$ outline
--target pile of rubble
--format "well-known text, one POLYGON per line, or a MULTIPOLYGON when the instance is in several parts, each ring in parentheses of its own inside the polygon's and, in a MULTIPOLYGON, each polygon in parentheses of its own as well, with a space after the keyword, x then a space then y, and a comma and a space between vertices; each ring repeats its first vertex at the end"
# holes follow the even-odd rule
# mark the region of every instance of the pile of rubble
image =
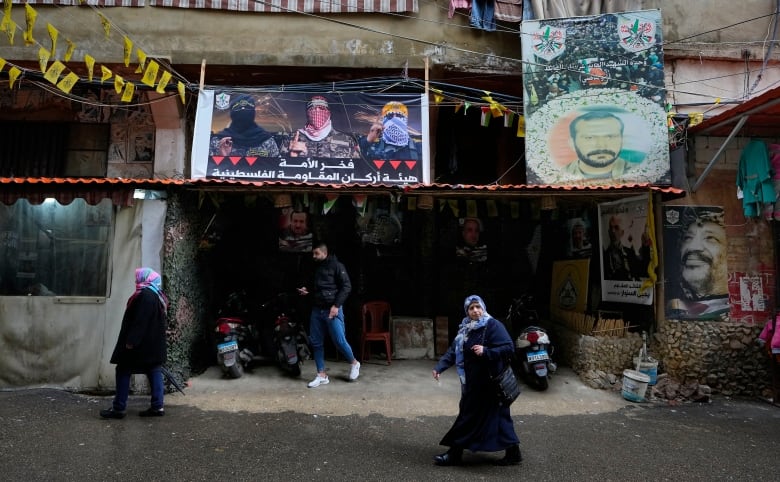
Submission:
MULTIPOLYGON (((683 383, 675 380, 666 374, 662 374, 657 376, 657 384, 648 387, 645 396, 648 401, 659 402, 691 402, 708 403, 711 399, 711 389, 708 385, 700 384, 695 381, 683 383)), ((622 376, 598 370, 589 370, 579 375, 585 384, 595 389, 606 389, 621 392, 623 387, 622 376)))

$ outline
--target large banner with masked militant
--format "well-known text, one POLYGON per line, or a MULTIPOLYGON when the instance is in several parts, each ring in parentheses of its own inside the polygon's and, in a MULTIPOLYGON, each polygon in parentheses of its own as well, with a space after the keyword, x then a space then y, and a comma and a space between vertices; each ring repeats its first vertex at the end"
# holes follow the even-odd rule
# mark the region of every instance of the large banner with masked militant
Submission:
POLYGON ((243 90, 200 91, 195 125, 192 159, 192 178, 200 178, 307 183, 378 185, 406 185, 430 182, 427 98, 423 95, 412 95, 345 93, 310 94, 297 92, 270 92, 243 90))
POLYGON ((526 118, 526 167, 528 184, 611 185, 635 183, 671 184, 668 142, 668 127, 665 106, 662 24, 659 9, 570 18, 524 21, 522 25, 522 46, 524 98, 524 110, 526 118))

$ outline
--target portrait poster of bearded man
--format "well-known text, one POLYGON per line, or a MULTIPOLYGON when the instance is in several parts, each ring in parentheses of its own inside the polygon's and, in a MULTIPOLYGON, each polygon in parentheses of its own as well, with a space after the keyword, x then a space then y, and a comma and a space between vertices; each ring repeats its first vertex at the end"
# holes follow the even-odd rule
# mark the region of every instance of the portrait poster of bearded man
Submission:
POLYGON ((673 319, 722 320, 728 319, 730 309, 728 287, 728 268, 727 264, 728 242, 724 220, 724 209, 718 206, 665 206, 663 218, 664 240, 665 247, 664 260, 666 268, 666 317, 673 319))

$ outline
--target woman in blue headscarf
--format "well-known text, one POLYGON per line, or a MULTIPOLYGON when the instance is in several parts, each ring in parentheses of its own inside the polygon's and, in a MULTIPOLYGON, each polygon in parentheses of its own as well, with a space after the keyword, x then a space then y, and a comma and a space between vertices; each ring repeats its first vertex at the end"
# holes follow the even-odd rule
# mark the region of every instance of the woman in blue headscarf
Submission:
POLYGON ((521 460, 519 441, 514 429, 509 406, 500 405, 491 377, 501 372, 507 359, 514 353, 514 346, 510 336, 502 323, 489 315, 482 299, 476 295, 469 295, 463 303, 466 316, 461 323, 457 335, 449 349, 440 359, 433 371, 433 376, 437 381, 442 372, 454 365, 457 370, 461 384, 461 396, 458 415, 453 425, 439 444, 450 447, 447 452, 433 457, 437 465, 459 465, 462 461, 463 450, 493 452, 505 450, 505 457, 495 461, 495 465, 517 465, 521 460))
POLYGON ((146 410, 140 412, 140 416, 164 416, 163 398, 164 391, 162 367, 167 355, 166 330, 166 317, 168 300, 161 288, 161 276, 152 269, 147 267, 135 269, 136 289, 128 300, 118 338, 110 362, 116 365, 116 393, 111 408, 100 411, 100 417, 121 419, 125 417, 131 375, 135 373, 143 373, 147 375, 151 390, 151 406, 146 410))

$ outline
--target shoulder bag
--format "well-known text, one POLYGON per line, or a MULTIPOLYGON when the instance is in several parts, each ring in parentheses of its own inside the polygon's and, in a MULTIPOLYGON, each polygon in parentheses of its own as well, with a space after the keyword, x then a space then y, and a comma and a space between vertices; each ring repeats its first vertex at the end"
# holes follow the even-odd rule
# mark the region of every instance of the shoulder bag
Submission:
MULTIPOLYGON (((517 399, 521 392, 520 386, 511 363, 513 355, 504 359, 504 367, 500 374, 494 376, 490 374, 491 381, 495 387, 499 404, 505 406, 509 406, 517 399)), ((486 324, 483 334, 482 344, 484 348, 485 335, 487 330, 486 324)))

